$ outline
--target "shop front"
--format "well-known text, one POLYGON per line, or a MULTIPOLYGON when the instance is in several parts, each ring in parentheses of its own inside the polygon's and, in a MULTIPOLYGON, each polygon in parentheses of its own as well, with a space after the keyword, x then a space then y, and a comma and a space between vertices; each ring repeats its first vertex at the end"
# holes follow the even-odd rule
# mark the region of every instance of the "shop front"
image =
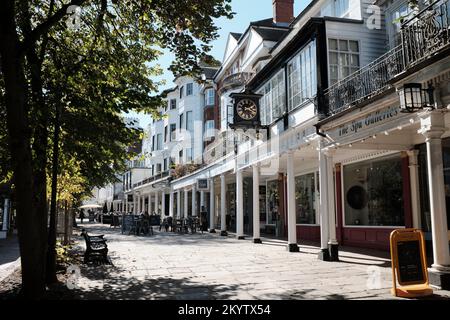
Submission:
POLYGON ((336 238, 340 245, 345 245, 385 250, 389 250, 389 235, 395 229, 413 227, 413 215, 411 195, 410 163, 411 152, 417 140, 420 120, 416 114, 401 113, 395 94, 387 98, 381 103, 374 104, 362 110, 358 110, 348 114, 332 124, 321 128, 327 137, 324 141, 323 149, 332 154, 334 174, 336 212, 336 238))
POLYGON ((389 249, 389 236, 393 229, 411 227, 411 216, 410 205, 408 159, 404 152, 396 153, 380 156, 364 160, 337 165, 336 175, 341 185, 336 185, 337 194, 337 207, 341 213, 338 217, 337 229, 338 240, 342 245, 361 246, 382 249, 389 249))

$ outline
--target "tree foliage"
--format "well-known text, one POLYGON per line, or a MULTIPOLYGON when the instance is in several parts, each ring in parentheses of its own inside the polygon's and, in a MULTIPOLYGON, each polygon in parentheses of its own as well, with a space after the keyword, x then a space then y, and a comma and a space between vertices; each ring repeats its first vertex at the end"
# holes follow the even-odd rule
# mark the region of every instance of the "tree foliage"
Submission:
POLYGON ((198 62, 208 57, 209 43, 219 36, 213 18, 232 17, 230 0, 118 0, 24 1, 4 0, 0 14, 0 56, 1 60, 0 101, 0 115, 4 125, 0 132, 0 150, 9 150, 0 159, 2 178, 13 172, 17 193, 18 226, 22 261, 23 289, 28 297, 39 297, 43 290, 42 274, 45 270, 45 263, 47 216, 46 202, 49 161, 53 142, 51 138, 55 123, 61 127, 60 142, 60 182, 64 187, 59 194, 78 194, 81 189, 103 184, 107 181, 113 181, 117 172, 124 169, 127 148, 140 133, 126 126, 121 115, 132 110, 154 113, 162 100, 157 94, 159 83, 152 79, 163 71, 156 63, 162 48, 174 52, 175 59, 170 68, 175 75, 199 73, 198 62), (74 6, 79 6, 80 11, 74 10, 74 6))

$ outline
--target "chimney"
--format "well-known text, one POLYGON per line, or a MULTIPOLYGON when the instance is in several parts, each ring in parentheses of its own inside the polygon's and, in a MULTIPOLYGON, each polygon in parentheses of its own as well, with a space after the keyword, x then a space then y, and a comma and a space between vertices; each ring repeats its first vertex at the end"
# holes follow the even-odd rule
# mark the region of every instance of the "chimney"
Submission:
POLYGON ((294 0, 273 0, 273 19, 274 23, 290 23, 294 18, 293 12, 294 10, 294 0))

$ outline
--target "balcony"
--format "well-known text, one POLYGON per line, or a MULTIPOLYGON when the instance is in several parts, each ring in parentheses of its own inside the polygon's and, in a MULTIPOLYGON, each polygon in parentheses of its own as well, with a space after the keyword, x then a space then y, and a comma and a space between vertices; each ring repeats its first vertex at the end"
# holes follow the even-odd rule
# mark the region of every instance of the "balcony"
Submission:
POLYGON ((221 93, 224 91, 237 87, 243 86, 248 82, 250 81, 254 74, 255 73, 247 72, 239 72, 228 76, 224 78, 223 82, 222 80, 222 85, 220 89, 221 93))
POLYGON ((402 42, 404 46, 405 60, 410 68, 411 67, 429 58, 449 46, 450 42, 450 17, 449 0, 438 0, 431 4, 416 15, 402 24, 402 42))
POLYGON ((133 188, 135 188, 161 179, 166 178, 170 176, 170 170, 167 170, 145 179, 134 184, 133 183, 133 188))
POLYGON ((449 0, 438 0, 428 6, 413 17, 402 23, 401 34, 401 44, 386 53, 361 69, 326 89, 324 93, 324 101, 327 107, 326 117, 333 116, 353 107, 359 105, 392 88, 391 81, 400 74, 418 65, 445 50, 450 48, 450 19, 449 0))
POLYGON ((324 92, 325 98, 325 102, 328 106, 328 117, 342 112, 351 107, 359 104, 390 88, 389 80, 390 80, 405 69, 403 54, 402 45, 399 45, 374 61, 347 77, 331 86, 324 92))

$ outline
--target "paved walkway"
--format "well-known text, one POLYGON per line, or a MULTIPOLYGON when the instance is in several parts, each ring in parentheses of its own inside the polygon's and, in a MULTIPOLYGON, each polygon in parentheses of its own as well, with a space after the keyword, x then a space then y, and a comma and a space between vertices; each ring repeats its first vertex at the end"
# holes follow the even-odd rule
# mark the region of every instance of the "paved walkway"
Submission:
POLYGON ((0 242, 0 282, 7 277, 12 273, 18 268, 20 267, 20 254, 18 240, 17 236, 13 235, 7 239, 1 239, 0 242))
MULTIPOLYGON (((285 242, 266 238, 263 244, 254 244, 250 240, 237 240, 231 236, 224 238, 217 234, 204 233, 183 235, 161 232, 149 237, 129 235, 121 235, 119 229, 110 229, 106 226, 85 224, 86 229, 92 234, 101 233, 108 239, 109 253, 112 265, 94 266, 81 265, 81 275, 76 282, 79 287, 75 294, 85 299, 270 299, 393 299, 389 291, 391 284, 391 269, 387 253, 365 250, 366 254, 359 251, 342 250, 340 254, 341 262, 324 262, 317 259, 318 248, 314 246, 301 245, 301 253, 287 253, 285 242)), ((440 291, 435 298, 450 298, 450 292, 440 291)), ((80 242, 80 246, 84 247, 84 242, 80 242)))

